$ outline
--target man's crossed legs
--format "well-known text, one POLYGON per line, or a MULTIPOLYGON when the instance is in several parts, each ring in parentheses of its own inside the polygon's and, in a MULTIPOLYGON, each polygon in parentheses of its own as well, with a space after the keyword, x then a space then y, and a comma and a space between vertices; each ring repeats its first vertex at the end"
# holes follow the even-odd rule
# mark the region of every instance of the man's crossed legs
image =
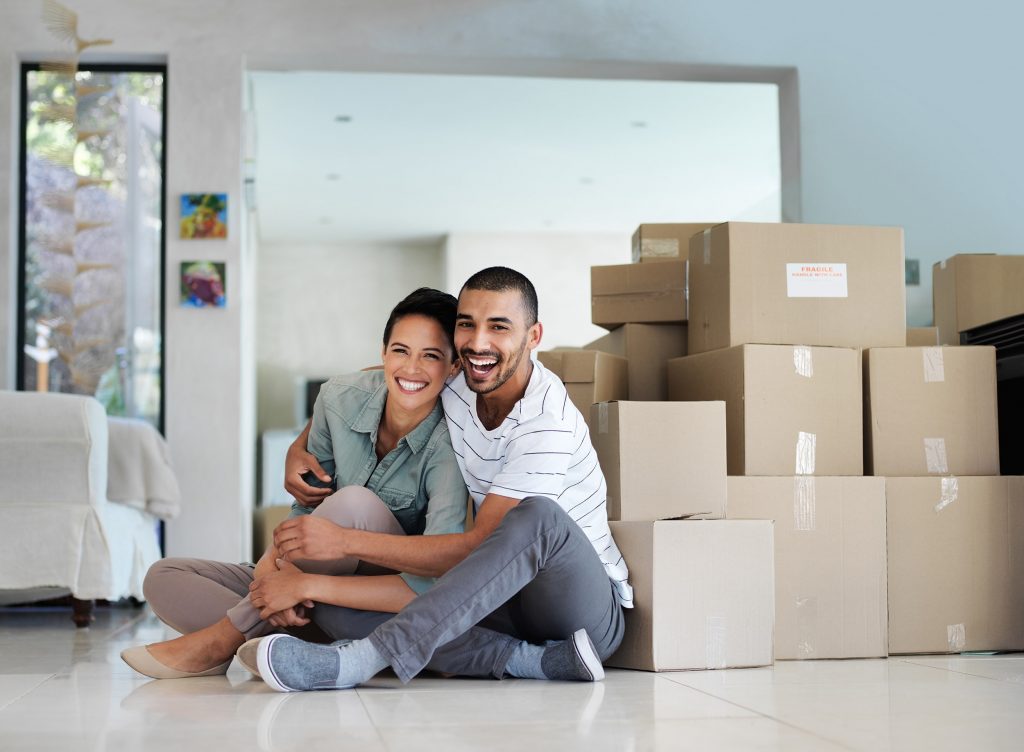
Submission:
POLYGON ((396 615, 317 605, 313 612, 315 623, 332 638, 357 641, 340 646, 317 645, 284 635, 274 635, 260 642, 258 658, 262 678, 279 691, 350 687, 365 682, 389 664, 404 683, 425 668, 455 675, 590 680, 604 677, 600 663, 616 650, 622 639, 625 623, 615 588, 586 533, 554 501, 541 497, 530 497, 509 511, 492 535, 426 592, 396 615))

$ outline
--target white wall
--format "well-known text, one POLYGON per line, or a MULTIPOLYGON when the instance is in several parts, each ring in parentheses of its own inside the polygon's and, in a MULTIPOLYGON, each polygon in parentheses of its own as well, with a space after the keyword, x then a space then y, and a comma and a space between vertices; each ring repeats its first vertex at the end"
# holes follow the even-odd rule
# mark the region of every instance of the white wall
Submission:
POLYGON ((580 346, 601 336, 608 331, 591 324, 590 269, 592 265, 629 263, 631 259, 630 236, 612 234, 590 235, 549 233, 545 234, 453 234, 448 237, 445 252, 445 286, 455 295, 469 276, 486 267, 499 265, 513 268, 527 276, 536 287, 539 303, 539 318, 544 328, 541 351, 558 346, 580 346))
MULTIPOLYGON (((81 35, 112 37, 116 43, 102 52, 112 60, 165 58, 169 64, 168 194, 218 190, 239 197, 242 69, 246 68, 368 70, 676 78, 724 75, 723 66, 796 67, 799 77, 802 216, 803 221, 905 225, 909 257, 921 258, 924 285, 911 296, 910 323, 929 320, 929 264, 958 251, 1021 252, 1024 209, 1024 98, 1020 97, 1019 31, 1024 27, 1024 4, 982 0, 970 4, 933 1, 825 3, 815 0, 566 0, 556 3, 545 0, 414 0, 280 3, 276 0, 180 0, 172 4, 150 0, 67 0, 79 14, 81 35)), ((170 553, 237 559, 247 554, 242 518, 253 496, 244 458, 254 439, 242 433, 244 411, 256 409, 238 388, 246 367, 241 354, 244 318, 257 302, 236 297, 228 310, 210 315, 171 308, 167 314, 167 433, 181 476, 186 512, 167 528, 170 553)), ((16 219, 17 61, 60 48, 41 24, 39 2, 0 0, 0 151, 0 225, 0 363, 0 385, 13 386, 16 219)), ((237 232, 219 247, 232 276, 242 261, 237 232)), ((172 238, 168 247, 169 270, 197 249, 172 238)), ((238 228, 240 200, 232 201, 231 227, 238 228)))
POLYGON ((257 334, 258 392, 258 430, 294 427, 295 378, 327 376, 354 371, 381 362, 382 332, 388 316, 395 304, 418 286, 443 287, 441 244, 440 243, 408 246, 365 245, 262 245, 259 252, 257 334))

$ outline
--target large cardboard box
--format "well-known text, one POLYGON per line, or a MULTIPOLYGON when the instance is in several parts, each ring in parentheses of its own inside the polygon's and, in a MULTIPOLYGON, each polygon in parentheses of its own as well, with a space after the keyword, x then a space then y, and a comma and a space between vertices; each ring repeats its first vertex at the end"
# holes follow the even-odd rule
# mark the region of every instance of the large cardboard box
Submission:
POLYGON ((772 664, 772 635, 774 619, 774 596, 772 523, 768 521, 690 521, 610 522, 612 534, 627 564, 636 607, 625 612, 626 632, 619 650, 605 662, 608 666, 656 671, 766 666, 772 664))
POLYGON ((1024 313, 1024 255, 1011 256, 990 254, 959 254, 933 265, 933 308, 934 322, 939 331, 939 344, 959 345, 959 333, 975 327, 1024 313))
POLYGON ((655 520, 694 516, 719 519, 724 516, 727 490, 726 479, 726 436, 725 405, 720 402, 659 403, 649 402, 613 402, 592 405, 590 417, 591 437, 606 479, 608 519, 617 520, 655 520))
POLYGON ((887 478, 889 649, 891 654, 1024 649, 1024 477, 948 477, 936 478, 887 478))
POLYGON ((667 378, 667 360, 686 355, 686 324, 639 324, 627 323, 585 346, 586 349, 598 350, 625 357, 628 362, 629 382, 628 399, 635 401, 664 401, 668 399, 667 378))
POLYGON ((907 329, 906 346, 910 347, 929 346, 939 346, 938 327, 932 327, 913 327, 907 329))
POLYGON ((689 350, 691 354, 748 343, 818 345, 857 348, 904 345, 905 337, 905 304, 903 230, 899 228, 853 227, 820 225, 727 223, 714 227, 689 241, 689 350))
POLYGON ((632 264, 591 267, 592 313, 592 323, 611 329, 626 323, 682 323, 686 321, 686 262, 679 260, 653 264, 632 264))
POLYGON ((989 346, 972 347, 874 348, 864 352, 865 410, 865 454, 867 474, 882 476, 966 475, 998 475, 999 459, 995 350, 989 346))
POLYGON ((565 385, 569 398, 587 420, 591 405, 598 402, 626 399, 628 395, 628 379, 627 362, 625 358, 592 349, 556 349, 537 353, 538 360, 561 379, 565 385))
POLYGON ((675 260, 686 260, 688 255, 689 240, 694 235, 702 232, 718 223, 686 223, 682 224, 641 224, 632 236, 632 263, 640 263, 675 260))
POLYGON ((860 355, 856 349, 769 345, 745 345, 671 360, 668 364, 669 398, 673 400, 722 400, 726 402, 729 475, 781 476, 800 475, 863 475, 863 423, 860 355))
POLYGON ((772 477, 729 477, 728 485, 727 519, 774 519, 775 603, 775 659, 829 659, 883 657, 887 654, 886 525, 885 481, 881 478, 859 477, 772 477))

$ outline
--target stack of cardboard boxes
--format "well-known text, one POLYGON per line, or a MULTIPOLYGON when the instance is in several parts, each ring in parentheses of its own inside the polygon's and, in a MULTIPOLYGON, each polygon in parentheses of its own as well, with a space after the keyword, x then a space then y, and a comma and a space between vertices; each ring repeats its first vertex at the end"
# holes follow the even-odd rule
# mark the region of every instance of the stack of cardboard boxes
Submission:
POLYGON ((764 636, 764 618, 773 619, 775 659, 880 657, 890 653, 1024 649, 1024 478, 998 477, 994 350, 986 347, 937 348, 942 329, 909 332, 905 325, 903 233, 897 228, 727 223, 719 225, 644 225, 634 237, 634 264, 592 269, 593 321, 614 330, 585 349, 611 351, 626 360, 629 400, 591 406, 589 426, 608 481, 612 530, 631 569, 638 609, 627 619, 627 639, 610 665, 651 669, 760 665, 765 658, 729 643, 735 637, 751 648, 764 636), (687 333, 686 351, 667 334, 670 326, 687 333), (723 444, 727 479, 714 455, 723 444), (774 588, 773 606, 763 607, 765 588, 774 588), (774 534, 757 532, 765 520, 774 520, 774 534), (772 561, 757 561, 767 544, 772 561))

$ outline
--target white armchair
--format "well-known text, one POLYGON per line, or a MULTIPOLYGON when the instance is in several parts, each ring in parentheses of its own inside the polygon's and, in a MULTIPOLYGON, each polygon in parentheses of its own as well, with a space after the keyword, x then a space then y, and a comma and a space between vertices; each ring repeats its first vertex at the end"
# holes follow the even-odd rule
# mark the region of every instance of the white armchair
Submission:
POLYGON ((6 602, 23 602, 70 593, 76 600, 75 621, 80 627, 91 620, 91 613, 80 604, 97 599, 117 600, 131 595, 142 600, 142 581, 150 565, 160 558, 156 516, 138 503, 114 503, 108 500, 108 419, 101 405, 91 397, 64 394, 0 391, 0 526, 5 544, 0 547, 0 599, 6 602))

